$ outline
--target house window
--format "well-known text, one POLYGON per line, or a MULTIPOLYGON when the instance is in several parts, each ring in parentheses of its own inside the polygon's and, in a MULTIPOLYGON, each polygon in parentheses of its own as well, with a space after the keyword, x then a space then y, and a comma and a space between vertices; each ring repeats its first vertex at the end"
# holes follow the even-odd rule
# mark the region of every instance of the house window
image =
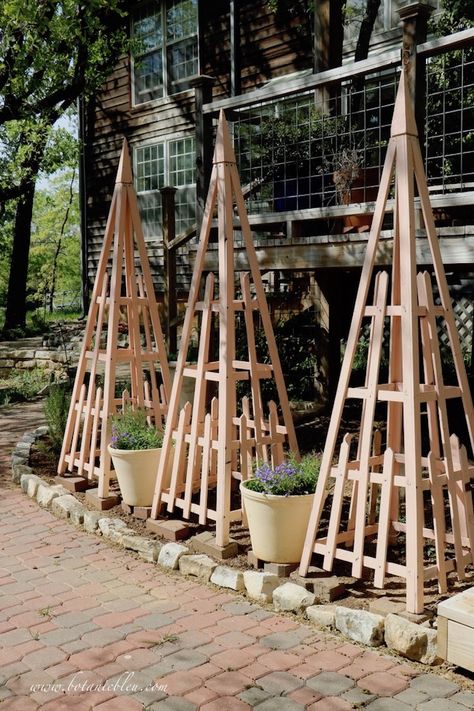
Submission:
POLYGON ((162 220, 160 188, 166 185, 170 185, 178 188, 175 196, 176 210, 176 234, 180 234, 195 222, 196 207, 195 188, 195 142, 193 137, 186 137, 137 148, 135 152, 135 179, 145 237, 154 239, 162 234, 162 220))
POLYGON ((197 0, 166 0, 160 4, 158 2, 148 3, 139 7, 134 13, 132 23, 132 33, 139 45, 134 57, 133 68, 134 90, 134 103, 139 104, 161 97, 166 94, 173 94, 189 88, 189 79, 198 73, 197 8, 197 0))

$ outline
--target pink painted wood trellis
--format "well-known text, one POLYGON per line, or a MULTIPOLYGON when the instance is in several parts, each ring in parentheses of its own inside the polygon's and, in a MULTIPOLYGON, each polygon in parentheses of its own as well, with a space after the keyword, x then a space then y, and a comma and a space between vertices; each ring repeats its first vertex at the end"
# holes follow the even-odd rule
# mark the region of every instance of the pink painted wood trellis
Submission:
POLYGON ((61 476, 74 471, 90 480, 98 479, 98 497, 108 497, 111 463, 107 448, 110 438, 109 417, 125 404, 146 409, 150 423, 163 430, 171 384, 168 362, 133 182, 127 143, 124 139, 109 215, 78 365, 58 471, 61 476), (117 374, 122 380, 130 382, 130 392, 116 393, 117 374), (119 333, 126 334, 124 343, 119 342, 119 333))
POLYGON ((229 541, 230 522, 241 519, 241 509, 231 510, 231 480, 248 478, 254 460, 281 462, 285 439, 297 455, 298 449, 280 362, 242 193, 234 154, 225 117, 220 113, 211 179, 183 329, 179 355, 173 385, 151 517, 156 519, 164 505, 169 513, 179 508, 185 518, 197 513, 200 522, 216 521, 216 544, 223 548, 229 541), (235 201, 250 270, 240 279, 240 295, 236 299, 233 229, 235 201), (213 216, 216 205, 218 218, 218 247, 219 267, 217 296, 215 275, 210 273, 205 281, 204 295, 200 296, 203 271, 213 216), (267 413, 262 402, 261 380, 270 378, 275 381, 284 424, 279 424, 276 405, 271 403, 267 413), (258 312, 261 319, 268 347, 269 363, 260 363, 257 358, 253 316, 258 312), (241 316, 245 323, 249 360, 236 360, 236 318, 241 316), (196 315, 201 317, 197 365, 186 364, 186 357, 196 315), (193 378, 195 385, 193 406, 188 403, 179 413, 179 404, 183 378, 193 378), (249 380, 251 397, 244 397, 238 411, 237 382, 249 380), (209 491, 215 489, 216 505, 209 504, 209 491), (213 354, 213 335, 218 329, 218 347, 213 354))
POLYGON ((336 558, 351 564, 353 577, 361 577, 363 568, 373 569, 375 587, 383 588, 386 574, 406 578, 406 609, 417 614, 424 608, 424 580, 438 578, 440 591, 446 591, 448 573, 455 570, 459 579, 465 579, 465 567, 473 561, 474 521, 470 482, 474 469, 455 435, 450 437, 447 402, 456 397, 465 415, 470 441, 473 446, 474 422, 473 407, 432 213, 407 78, 403 70, 396 100, 390 139, 354 311, 299 572, 306 576, 313 552, 323 556, 323 568, 330 571, 336 558), (386 271, 375 274, 372 304, 370 294, 378 244, 394 171, 395 192, 392 284, 386 271), (427 238, 432 255, 434 278, 438 299, 434 298, 431 277, 427 272, 417 274, 415 227, 415 184, 418 192, 427 238), (348 433, 343 439, 337 465, 333 463, 344 407, 347 400, 359 401, 361 408, 360 432, 356 448, 348 433), (362 327, 368 322, 371 329, 364 386, 350 388, 350 377, 362 327), (456 372, 457 385, 451 386, 444 383, 438 332, 441 323, 446 330, 456 372), (385 329, 390 332, 388 382, 380 383, 380 369, 385 329), (390 542, 399 534, 404 534, 406 561, 390 557, 390 542), (374 423, 376 405, 386 408, 387 432, 384 442, 374 423), (425 562, 426 545, 434 546, 436 563, 425 562), (331 483, 333 487, 331 508, 325 507, 331 483), (329 521, 323 525, 323 510, 329 521))

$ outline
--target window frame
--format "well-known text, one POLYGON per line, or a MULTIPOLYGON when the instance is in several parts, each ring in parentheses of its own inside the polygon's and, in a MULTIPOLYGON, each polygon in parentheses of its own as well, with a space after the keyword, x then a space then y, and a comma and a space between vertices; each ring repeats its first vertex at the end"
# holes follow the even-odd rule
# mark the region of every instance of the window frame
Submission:
MULTIPOLYGON (((166 5, 166 0, 159 0, 159 6, 155 9, 161 13, 161 22, 163 38, 162 44, 160 48, 161 52, 162 68, 162 91, 161 95, 157 95, 146 98, 142 101, 137 101, 136 93, 135 68, 135 57, 131 52, 130 57, 130 73, 131 105, 133 108, 142 106, 178 95, 191 90, 190 81, 200 74, 201 59, 200 52, 199 9, 199 3, 197 2, 196 11, 196 32, 179 39, 168 42, 167 38, 166 5), (196 39, 197 47, 197 72, 182 80, 172 82, 168 69, 168 49, 176 45, 184 40, 188 40, 194 38, 196 39), (171 91, 171 84, 182 83, 183 87, 179 88, 175 91, 171 91)), ((157 3, 152 0, 145 0, 134 8, 134 12, 147 7, 153 8, 157 3)), ((133 11, 130 18, 130 33, 132 40, 134 36, 134 25, 135 23, 133 11)), ((151 51, 141 53, 138 57, 143 57, 153 52, 151 51)), ((157 90, 154 89, 146 93, 152 93, 157 90)))
MULTIPOLYGON (((138 180, 137 171, 138 161, 138 151, 148 148, 163 145, 164 177, 164 184, 162 187, 173 185, 170 181, 170 144, 174 142, 190 139, 194 142, 194 155, 196 158, 196 140, 194 134, 180 132, 157 138, 147 142, 134 144, 132 147, 133 154, 132 159, 134 179, 134 184, 138 200, 140 213, 140 196, 156 194, 158 200, 161 201, 161 188, 139 191, 137 182, 138 180)), ((196 170, 196 165, 194 162, 194 182, 176 186, 177 194, 181 191, 194 190, 195 206, 197 206, 196 191, 197 177, 196 170)), ((148 239, 154 240, 162 238, 162 233, 158 233, 148 235, 148 239)), ((177 227, 176 234, 180 233, 177 227)), ((144 232, 148 232, 145 227, 144 232)))

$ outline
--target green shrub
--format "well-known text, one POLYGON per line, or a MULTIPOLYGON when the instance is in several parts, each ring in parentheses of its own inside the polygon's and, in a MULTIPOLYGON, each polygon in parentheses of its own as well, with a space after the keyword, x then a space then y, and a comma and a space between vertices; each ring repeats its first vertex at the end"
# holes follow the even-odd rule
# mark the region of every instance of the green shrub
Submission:
POLYGON ((12 376, 0 380, 0 385, 3 386, 0 395, 0 404, 6 404, 13 402, 28 400, 35 398, 39 393, 49 382, 49 375, 43 368, 34 368, 30 370, 18 371, 12 371, 12 376))
POLYGON ((53 451, 57 453, 61 451, 67 420, 71 396, 68 386, 61 384, 55 384, 51 386, 49 394, 44 404, 44 412, 47 425, 49 429, 49 434, 53 451))

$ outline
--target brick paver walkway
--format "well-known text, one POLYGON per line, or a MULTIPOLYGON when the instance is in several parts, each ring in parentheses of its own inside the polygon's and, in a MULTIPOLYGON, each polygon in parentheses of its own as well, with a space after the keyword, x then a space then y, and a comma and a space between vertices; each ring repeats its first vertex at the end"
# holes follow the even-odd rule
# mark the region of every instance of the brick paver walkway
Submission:
MULTIPOLYGON (((196 711, 245 711, 255 707, 260 711, 341 711, 365 706, 373 711, 403 711, 414 707, 425 711, 463 711, 474 708, 474 694, 460 690, 456 684, 436 674, 424 674, 386 654, 372 652, 246 602, 241 597, 164 572, 58 520, 16 489, 3 487, 0 502, 0 711, 80 711, 94 709, 101 711, 196 711)), ((30 423, 27 407, 21 413, 22 431, 40 425, 37 412, 30 423)), ((2 443, 5 452, 8 438, 4 433, 2 443)))

